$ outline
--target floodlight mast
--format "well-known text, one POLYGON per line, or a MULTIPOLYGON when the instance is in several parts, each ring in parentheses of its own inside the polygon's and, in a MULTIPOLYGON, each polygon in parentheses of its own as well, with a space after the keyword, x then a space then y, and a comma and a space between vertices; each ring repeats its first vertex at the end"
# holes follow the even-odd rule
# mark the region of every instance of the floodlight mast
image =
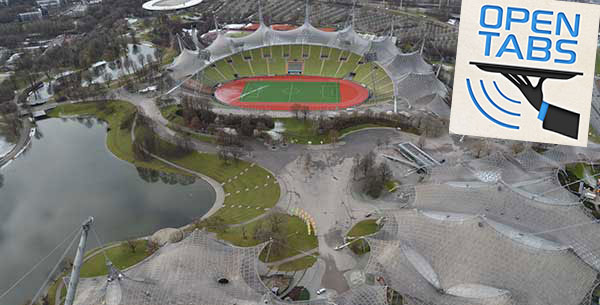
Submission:
POLYGON ((66 297, 64 305, 73 305, 75 294, 77 287, 79 281, 80 271, 83 261, 83 256, 85 251, 87 240, 89 230, 94 220, 93 217, 89 217, 82 225, 82 231, 80 240, 76 255, 74 262, 73 269, 71 274, 66 297))

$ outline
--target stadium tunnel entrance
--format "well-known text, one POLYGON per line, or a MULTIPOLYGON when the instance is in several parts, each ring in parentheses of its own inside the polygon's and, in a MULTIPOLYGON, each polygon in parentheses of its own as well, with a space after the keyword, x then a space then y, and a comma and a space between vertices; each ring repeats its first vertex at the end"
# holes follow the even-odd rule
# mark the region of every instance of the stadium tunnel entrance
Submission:
POLYGON ((243 108, 263 110, 274 110, 289 111, 298 106, 307 107, 311 110, 339 110, 355 106, 364 102, 369 98, 369 90, 361 85, 351 81, 334 78, 301 75, 295 76, 289 75, 287 76, 269 76, 244 78, 232 81, 218 87, 214 93, 215 97, 222 103, 243 108))

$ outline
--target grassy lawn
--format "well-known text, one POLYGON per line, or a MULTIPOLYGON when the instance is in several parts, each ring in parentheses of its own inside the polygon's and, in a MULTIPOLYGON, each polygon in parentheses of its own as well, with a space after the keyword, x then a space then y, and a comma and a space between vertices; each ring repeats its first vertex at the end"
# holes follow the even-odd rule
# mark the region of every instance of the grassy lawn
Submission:
MULTIPOLYGON (((123 270, 140 262, 150 255, 146 251, 147 240, 137 240, 133 242, 136 246, 135 253, 132 253, 131 249, 126 242, 122 243, 115 247, 106 250, 107 255, 117 269, 123 270)), ((82 278, 89 277, 94 277, 108 274, 108 270, 106 266, 105 258, 102 252, 98 252, 97 254, 87 260, 82 266, 80 275, 82 278)))
POLYGON ((289 103, 292 101, 300 103, 330 103, 332 104, 340 102, 339 84, 328 82, 283 82, 257 81, 247 82, 241 96, 241 102, 258 102, 289 103), (305 94, 308 92, 320 92, 320 94, 305 94))
MULTIPOLYGON (((244 222, 263 214, 266 208, 272 208, 280 198, 280 188, 275 178, 265 169, 242 160, 224 163, 216 154, 193 152, 177 157, 170 156, 169 152, 174 150, 175 146, 163 140, 158 140, 158 155, 178 165, 203 174, 221 183, 225 193, 224 206, 213 215, 222 217, 225 224, 235 224, 244 222)), ((135 130, 138 135, 141 131, 135 130)))
POLYGON ((385 183, 385 187, 388 192, 393 192, 395 191, 397 186, 399 185, 398 182, 394 181, 395 180, 390 180, 385 183))
POLYGON ((184 126, 184 121, 183 117, 179 115, 175 112, 182 109, 180 105, 170 105, 160 109, 162 116, 168 120, 170 122, 180 125, 184 126))
MULTIPOLYGON (((327 134, 319 134, 315 122, 311 120, 305 120, 293 118, 277 118, 276 121, 280 121, 284 123, 285 133, 289 140, 297 140, 299 144, 308 144, 309 140, 313 144, 320 144, 321 140, 325 144, 331 143, 331 140, 327 134)), ((370 123, 366 124, 361 124, 343 129, 339 131, 340 137, 351 132, 366 128, 383 127, 387 127, 383 125, 370 123)))
POLYGON ((171 64, 174 60, 176 56, 177 58, 178 53, 175 49, 171 48, 165 48, 164 51, 162 59, 162 64, 164 65, 171 64))
POLYGON ((317 131, 314 123, 310 120, 305 120, 293 118, 277 118, 276 121, 280 121, 284 123, 285 133, 289 140, 293 140, 300 144, 308 144, 309 141, 312 144, 320 144, 320 142, 327 143, 328 139, 327 135, 319 135, 317 131))
POLYGON ((266 208, 271 208, 278 202, 280 195, 280 188, 275 178, 267 171, 259 166, 255 166, 245 161, 231 162, 225 165, 216 155, 212 154, 193 152, 182 158, 171 160, 175 163, 186 168, 202 173, 214 179, 220 183, 225 183, 223 187, 225 194, 224 207, 218 210, 215 215, 223 218, 227 224, 234 224, 243 222, 251 219, 264 213, 266 208))
POLYGON ((215 137, 213 137, 205 135, 193 133, 185 133, 189 136, 199 141, 212 144, 217 144, 217 141, 215 137))
POLYGON ((288 262, 275 266, 275 269, 279 271, 286 272, 290 272, 302 270, 310 268, 317 260, 318 259, 313 256, 304 256, 304 257, 288 262))
MULTIPOLYGON (((598 171, 594 169, 594 167, 589 164, 581 162, 577 163, 574 163, 568 164, 565 167, 565 168, 568 174, 576 177, 576 180, 585 179, 586 179, 586 171, 590 177, 599 173, 598 171)), ((597 177, 591 177, 590 179, 594 181, 595 181, 597 177)), ((587 184, 589 182, 586 180, 583 181, 587 184)))
MULTIPOLYGON (((292 216, 285 214, 279 214, 285 219, 281 228, 285 236, 289 236, 288 242, 280 253, 275 253, 271 252, 267 262, 271 262, 278 261, 285 258, 302 253, 298 251, 308 252, 317 247, 318 243, 316 236, 307 234, 307 228, 305 223, 298 217, 292 216)), ((226 232, 217 233, 218 238, 225 240, 237 246, 247 247, 256 245, 261 243, 253 238, 253 233, 255 228, 260 225, 266 226, 269 225, 267 218, 264 218, 250 223, 242 227, 228 228, 226 232), (242 228, 246 229, 246 239, 243 239, 242 228)), ((265 261, 268 250, 268 245, 260 256, 261 261, 265 261)))
POLYGON ((168 127, 172 130, 183 136, 188 137, 190 137, 199 141, 211 144, 217 144, 217 140, 216 137, 211 136, 199 133, 195 133, 186 131, 187 130, 182 130, 179 125, 177 125, 174 123, 168 123, 168 127))
POLYGON ((591 171, 591 169, 589 167, 582 163, 577 163, 573 164, 570 164, 566 165, 566 171, 571 174, 575 175, 577 178, 578 179, 583 179, 584 177, 584 173, 587 166, 589 168, 587 169, 591 171))
POLYGON ((367 128, 373 128, 382 127, 386 127, 386 126, 375 124, 367 123, 369 124, 362 124, 347 128, 341 130, 340 133, 341 136, 345 135, 351 132, 367 128))
MULTIPOLYGON (((59 283, 60 283, 62 278, 68 274, 66 273, 62 273, 53 284, 49 287, 48 294, 48 300, 50 305, 55 305, 55 299, 59 283)), ((61 291, 61 298, 64 298, 66 295, 67 289, 64 284, 61 291)))
POLYGON ((131 138, 130 136, 131 130, 130 128, 121 129, 121 124, 136 111, 135 106, 123 101, 109 101, 105 109, 99 106, 99 102, 88 102, 73 104, 68 104, 60 105, 52 110, 48 113, 48 117, 74 116, 94 116, 108 123, 110 129, 107 135, 107 146, 112 153, 120 159, 131 163, 139 167, 148 168, 164 172, 168 172, 182 174, 188 174, 184 172, 166 165, 159 161, 154 161, 144 162, 135 159, 133 154, 131 138))
POLYGON ((360 222, 353 226, 349 232, 348 232, 347 236, 352 237, 358 237, 372 234, 377 232, 379 229, 376 223, 376 219, 369 219, 361 221, 360 222))
MULTIPOLYGON (((136 253, 132 254, 129 246, 125 243, 113 248, 107 250, 107 254, 108 256, 116 267, 122 270, 132 266, 140 262, 148 256, 146 249, 146 240, 140 240, 135 242, 136 246, 136 253)), ((107 268, 105 264, 104 256, 101 251, 99 252, 83 264, 80 275, 82 278, 87 277, 93 277, 107 274, 107 268)), ((69 275, 71 271, 70 270, 62 273, 52 285, 48 288, 48 299, 50 305, 55 305, 55 299, 57 292, 58 286, 62 278, 69 275)), ((66 286, 63 285, 61 293, 61 298, 66 297, 66 286)), ((87 256, 99 248, 96 248, 89 251, 87 256)))

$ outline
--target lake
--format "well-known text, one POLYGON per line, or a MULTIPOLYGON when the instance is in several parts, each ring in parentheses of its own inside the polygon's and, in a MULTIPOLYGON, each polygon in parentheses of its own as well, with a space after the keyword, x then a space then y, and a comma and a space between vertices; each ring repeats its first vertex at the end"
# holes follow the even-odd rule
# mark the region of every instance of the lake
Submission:
MULTIPOLYGON (((94 227, 103 243, 149 235, 162 228, 182 226, 203 215, 212 207, 215 199, 215 192, 206 181, 190 177, 139 169, 128 163, 118 159, 106 148, 106 125, 92 118, 81 119, 49 119, 38 122, 39 133, 33 141, 31 148, 19 158, 0 171, 3 178, 3 184, 0 189, 0 277, 0 294, 48 253, 89 216, 95 217, 94 227)), ((33 296, 63 252, 62 247, 5 298, 0 301, 1 305, 19 305, 33 296)), ((90 234, 87 249, 99 246, 94 235, 90 234)))

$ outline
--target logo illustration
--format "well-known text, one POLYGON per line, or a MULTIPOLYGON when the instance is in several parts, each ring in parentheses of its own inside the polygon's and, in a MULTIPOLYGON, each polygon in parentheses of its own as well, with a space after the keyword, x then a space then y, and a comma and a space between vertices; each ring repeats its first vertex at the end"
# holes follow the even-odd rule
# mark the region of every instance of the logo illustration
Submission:
POLYGON ((594 5, 543 0, 532 2, 465 0, 462 7, 451 111, 450 132, 459 134, 581 146, 587 146, 587 140, 592 93, 600 7, 594 5))

